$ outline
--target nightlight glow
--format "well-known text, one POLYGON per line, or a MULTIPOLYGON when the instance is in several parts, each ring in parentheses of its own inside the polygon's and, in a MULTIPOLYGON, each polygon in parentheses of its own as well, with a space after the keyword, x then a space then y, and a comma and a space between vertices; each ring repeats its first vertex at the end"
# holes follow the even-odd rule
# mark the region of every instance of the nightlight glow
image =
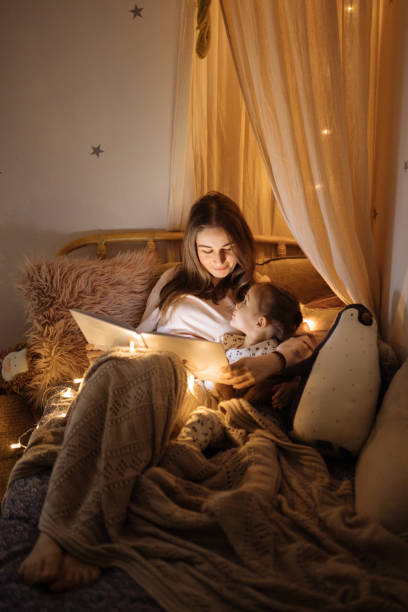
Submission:
POLYGON ((313 331, 313 330, 315 327, 315 323, 314 319, 310 319, 310 318, 308 319, 303 319, 303 324, 306 329, 306 331, 313 331))

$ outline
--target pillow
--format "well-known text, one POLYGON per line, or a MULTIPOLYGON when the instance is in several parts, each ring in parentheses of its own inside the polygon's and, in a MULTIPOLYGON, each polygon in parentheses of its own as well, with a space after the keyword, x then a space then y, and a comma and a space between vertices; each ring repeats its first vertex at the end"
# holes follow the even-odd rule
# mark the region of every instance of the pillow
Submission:
POLYGON ((256 269, 261 275, 266 274, 272 282, 289 290, 294 293, 300 302, 305 303, 330 295, 334 295, 331 289, 314 267, 309 259, 296 257, 292 258, 278 258, 257 264, 256 269))
POLYGON ((301 310, 304 322, 307 323, 312 332, 323 331, 328 331, 334 323, 342 307, 312 308, 302 304, 301 306, 301 310))
POLYGON ((380 386, 380 373, 377 340, 377 326, 372 316, 364 306, 355 303, 345 308, 339 313, 335 323, 324 341, 315 351, 311 358, 303 363, 304 373, 310 372, 307 378, 298 403, 293 424, 293 432, 296 439, 312 444, 324 443, 328 448, 345 449, 354 454, 358 452, 368 435, 374 418, 380 386))
POLYGON ((357 512, 379 522, 391 532, 399 533, 408 532, 408 401, 408 359, 406 359, 393 378, 385 395, 374 426, 372 431, 360 454, 356 467, 355 482, 355 504, 357 512))
POLYGON ((129 325, 137 325, 143 312, 147 298, 155 278, 155 271, 158 265, 157 256, 149 249, 121 253, 109 259, 101 260, 60 256, 51 260, 35 261, 26 260, 18 288, 26 303, 28 325, 27 344, 30 375, 25 387, 25 394, 35 407, 41 407, 47 391, 53 386, 70 382, 75 378, 82 376, 89 364, 86 355, 84 338, 68 309, 75 308, 114 317, 129 325))

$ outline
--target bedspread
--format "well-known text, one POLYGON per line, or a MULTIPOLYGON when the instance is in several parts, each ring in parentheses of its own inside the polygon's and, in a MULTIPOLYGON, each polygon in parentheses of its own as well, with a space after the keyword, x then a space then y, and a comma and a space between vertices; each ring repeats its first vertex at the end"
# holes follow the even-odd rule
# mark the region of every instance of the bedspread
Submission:
MULTIPOLYGON (((129 360, 111 356, 89 371, 87 382, 69 413, 63 445, 57 456, 39 527, 81 560, 106 568, 121 567, 166 610, 295 610, 405 610, 408 599, 408 544, 376 524, 354 514, 351 482, 332 479, 321 456, 313 448, 292 442, 266 417, 244 400, 231 400, 221 405, 227 427, 225 447, 206 455, 193 447, 171 438, 185 389, 185 375, 179 360, 168 354, 153 354, 129 360)), ((55 460, 61 441, 61 423, 38 429, 31 446, 16 466, 12 478, 21 478, 55 460)))
POLYGON ((54 593, 44 587, 36 587, 24 584, 17 575, 17 569, 33 546, 38 535, 37 526, 41 509, 48 486, 50 474, 49 470, 45 470, 41 474, 16 480, 10 487, 0 520, 0 611, 5 612, 14 612, 22 610, 26 612, 77 612, 81 611, 104 612, 108 610, 116 612, 159 612, 163 609, 123 570, 113 567, 105 570, 101 579, 82 588, 64 592, 54 593))

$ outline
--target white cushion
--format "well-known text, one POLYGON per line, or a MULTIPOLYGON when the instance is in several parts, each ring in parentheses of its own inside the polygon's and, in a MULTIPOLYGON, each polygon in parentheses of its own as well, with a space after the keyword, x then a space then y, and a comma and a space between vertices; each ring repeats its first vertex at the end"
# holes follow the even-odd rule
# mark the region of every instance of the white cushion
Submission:
POLYGON ((329 442, 335 447, 342 448, 356 454, 368 436, 375 414, 380 384, 380 373, 376 323, 368 311, 362 305, 350 305, 341 312, 326 339, 319 349, 298 404, 293 426, 295 437, 308 443, 329 442))
POLYGON ((355 500, 357 512, 376 520, 391 531, 397 533, 401 533, 408 530, 408 358, 394 376, 384 398, 372 431, 360 454, 356 468, 355 485, 355 500))

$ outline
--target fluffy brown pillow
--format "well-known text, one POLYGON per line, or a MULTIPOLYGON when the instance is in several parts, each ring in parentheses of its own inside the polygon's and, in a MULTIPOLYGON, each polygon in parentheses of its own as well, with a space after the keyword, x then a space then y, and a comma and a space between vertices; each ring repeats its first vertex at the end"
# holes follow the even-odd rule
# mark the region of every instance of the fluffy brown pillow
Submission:
POLYGON ((158 263, 156 255, 148 249, 121 253, 110 259, 100 260, 62 256, 50 260, 36 261, 26 260, 18 288, 26 302, 28 323, 27 342, 30 366, 30 375, 24 393, 37 409, 41 408, 47 391, 53 386, 69 382, 83 374, 88 365, 85 349, 85 340, 69 312, 68 308, 77 308, 114 317, 129 325, 137 325, 144 310, 147 297, 153 284, 158 263))

